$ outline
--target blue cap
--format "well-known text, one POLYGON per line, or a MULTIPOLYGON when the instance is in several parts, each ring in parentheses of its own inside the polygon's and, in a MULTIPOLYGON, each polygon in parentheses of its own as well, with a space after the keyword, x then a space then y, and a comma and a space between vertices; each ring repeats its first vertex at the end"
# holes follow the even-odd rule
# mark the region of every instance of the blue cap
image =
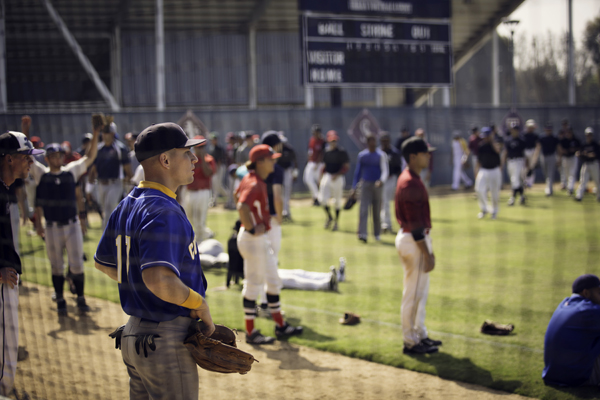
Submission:
POLYGON ((491 129, 488 127, 482 127, 480 131, 480 136, 481 138, 485 138, 491 135, 491 129))
POLYGON ((58 143, 51 143, 46 146, 46 155, 50 155, 50 154, 62 152, 62 153, 66 153, 66 150, 58 143))
POLYGON ((582 275, 575 279, 572 286, 572 293, 580 293, 584 290, 593 288, 600 287, 600 279, 596 275, 590 274, 582 275))

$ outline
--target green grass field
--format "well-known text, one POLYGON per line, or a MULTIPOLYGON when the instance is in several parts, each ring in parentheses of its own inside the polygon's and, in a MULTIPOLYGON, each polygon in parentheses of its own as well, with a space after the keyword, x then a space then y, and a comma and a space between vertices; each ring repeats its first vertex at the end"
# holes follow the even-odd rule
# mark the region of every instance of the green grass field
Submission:
MULTIPOLYGON (((594 398, 600 394, 596 389, 557 389, 544 386, 541 376, 543 361, 543 340, 547 324, 557 304, 569 294, 572 281, 582 273, 600 273, 600 206, 590 194, 577 204, 562 191, 547 199, 538 188, 529 193, 529 206, 506 207, 507 192, 502 192, 499 218, 495 221, 477 219, 478 206, 473 194, 461 194, 432 198, 432 235, 437 264, 431 279, 426 321, 431 337, 445 341, 439 354, 421 356, 404 356, 400 322, 400 304, 403 286, 403 270, 394 246, 394 235, 383 236, 379 244, 371 238, 366 245, 358 241, 356 235, 358 207, 342 213, 339 233, 323 230, 324 212, 316 207, 297 207, 292 210, 295 223, 284 225, 280 267, 327 271, 343 255, 347 260, 347 281, 340 284, 339 293, 286 290, 282 292, 283 308, 290 323, 304 325, 305 334, 289 340, 294 343, 389 365, 437 375, 443 378, 467 382, 538 398, 551 399, 594 398), (514 324, 516 328, 511 336, 497 337, 480 334, 479 328, 485 319, 514 324), (337 321, 346 310, 358 313, 363 322, 356 326, 341 326, 337 321)), ((242 330, 244 326, 240 285, 225 290, 226 271, 213 269, 206 272, 209 283, 208 301, 215 321, 242 330)), ((86 239, 86 294, 118 302, 117 284, 94 269, 92 258, 101 233, 96 220, 86 239)), ((50 285, 50 271, 42 241, 22 232, 21 241, 26 281, 50 285)), ((238 214, 217 210, 209 213, 208 224, 225 244, 238 214)), ((273 334, 273 321, 261 318, 256 324, 264 333, 273 334)))

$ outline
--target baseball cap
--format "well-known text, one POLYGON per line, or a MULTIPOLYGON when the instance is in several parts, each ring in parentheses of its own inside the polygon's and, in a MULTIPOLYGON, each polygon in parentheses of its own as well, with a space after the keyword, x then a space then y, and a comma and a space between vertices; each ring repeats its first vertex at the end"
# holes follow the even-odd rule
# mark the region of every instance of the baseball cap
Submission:
POLYGON ((545 129, 553 129, 553 124, 551 122, 547 122, 545 125, 545 129))
POLYGON ((263 134, 261 141, 261 143, 273 147, 282 142, 279 136, 276 131, 268 131, 263 134))
POLYGON ((281 153, 274 153, 272 147, 266 144, 261 144, 253 147, 249 155, 251 163, 253 163, 264 158, 268 157, 273 159, 281 157, 281 153))
POLYGON ((528 127, 535 127, 536 123, 535 125, 535 121, 536 120, 531 119, 527 120, 525 124, 527 128, 528 127))
POLYGON ((117 126, 115 122, 111 122, 109 126, 109 132, 112 133, 117 134, 117 126))
POLYGON ((87 133, 83 135, 82 143, 85 143, 92 140, 93 136, 92 133, 87 133))
POLYGON ((41 138, 37 136, 33 136, 32 138, 31 136, 31 141, 35 148, 40 148, 44 147, 44 143, 42 142, 41 138))
POLYGON ((491 129, 488 127, 482 127, 480 131, 480 137, 483 138, 489 137, 491 134, 491 129))
POLYGON ((587 135, 588 134, 593 135, 594 133, 594 132, 593 128, 589 127, 588 126, 585 130, 585 134, 587 135))
POLYGON ((510 128, 513 129, 520 130, 520 126, 518 122, 512 122, 510 128))
POLYGON ((35 155, 44 153, 44 150, 39 149, 35 149, 32 143, 23 133, 10 131, 0 135, 0 155, 13 154, 17 153, 22 154, 31 155, 35 155))
POLYGON ((320 132, 321 130, 321 126, 318 124, 313 124, 311 128, 312 133, 313 132, 318 131, 320 132))
POLYGON ((143 130, 137 137, 134 147, 137 160, 141 163, 143 161, 154 156, 176 148, 188 148, 207 143, 205 139, 190 139, 179 125, 171 122, 167 122, 152 125, 143 130))
POLYGON ((410 154, 414 154, 431 152, 435 150, 435 148, 427 145, 427 143, 422 139, 414 136, 404 141, 401 148, 403 157, 407 159, 410 154))
POLYGON ((338 136, 336 131, 335 130, 331 130, 327 132, 327 142, 336 141, 340 140, 339 139, 339 136, 338 136))
POLYGON ((586 289, 591 289, 596 287, 600 287, 600 279, 596 275, 590 274, 584 274, 575 279, 572 286, 572 293, 580 293, 586 289))
POLYGON ((50 155, 50 154, 62 152, 62 153, 66 153, 66 151, 64 147, 61 144, 57 143, 51 143, 46 146, 46 155, 50 155))
POLYGON ((210 132, 209 137, 211 139, 217 139, 219 135, 218 136, 218 132, 214 131, 212 132, 210 132))

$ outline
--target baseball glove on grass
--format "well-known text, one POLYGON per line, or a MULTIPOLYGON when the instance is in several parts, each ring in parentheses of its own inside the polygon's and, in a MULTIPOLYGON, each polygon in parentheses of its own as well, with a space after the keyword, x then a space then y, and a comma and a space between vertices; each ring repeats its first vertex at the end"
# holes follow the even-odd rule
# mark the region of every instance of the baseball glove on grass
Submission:
POLYGON ((514 329, 514 325, 510 324, 501 324, 490 320, 486 320, 481 327, 481 333, 492 335, 507 335, 511 333, 514 329))
POLYGON ((215 325, 215 331, 211 337, 206 337, 201 330, 204 322, 198 321, 194 321, 189 328, 189 336, 183 341, 185 345, 198 365, 205 370, 222 373, 234 373, 245 374, 250 371, 252 363, 257 360, 252 355, 237 348, 236 343, 236 334, 233 330, 221 325, 215 325))

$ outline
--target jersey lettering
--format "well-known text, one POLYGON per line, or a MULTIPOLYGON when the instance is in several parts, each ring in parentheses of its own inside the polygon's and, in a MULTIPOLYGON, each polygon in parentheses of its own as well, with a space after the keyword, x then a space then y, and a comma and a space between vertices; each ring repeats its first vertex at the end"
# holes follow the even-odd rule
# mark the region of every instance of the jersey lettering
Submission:
POLYGON ((195 259, 195 255, 199 254, 198 253, 198 249, 196 239, 196 237, 195 236, 193 242, 190 243, 188 247, 189 252, 192 259, 193 260, 195 259))

